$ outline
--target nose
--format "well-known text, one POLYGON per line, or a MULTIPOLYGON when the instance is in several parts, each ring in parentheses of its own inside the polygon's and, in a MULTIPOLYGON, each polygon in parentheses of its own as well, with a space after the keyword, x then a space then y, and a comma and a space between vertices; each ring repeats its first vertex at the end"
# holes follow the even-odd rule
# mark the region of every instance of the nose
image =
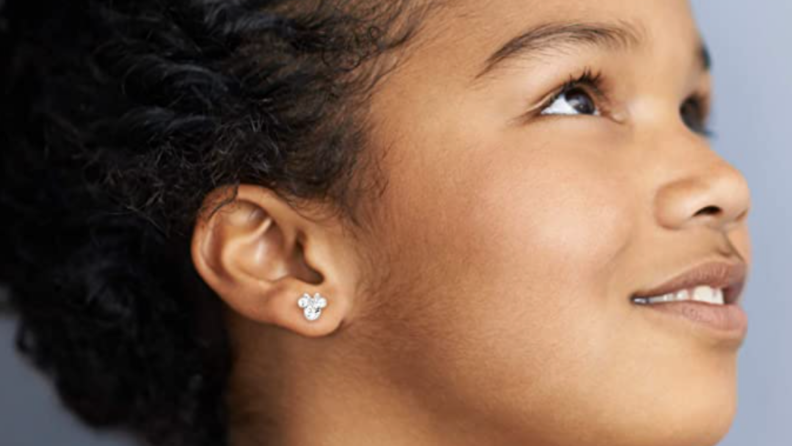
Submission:
POLYGON ((670 180, 657 191, 655 213, 658 224, 669 229, 682 229, 697 225, 705 225, 720 231, 728 231, 745 220, 750 208, 750 192, 746 179, 737 169, 709 149, 700 147, 692 150, 704 150, 686 161, 690 168, 684 170, 685 173, 670 180))

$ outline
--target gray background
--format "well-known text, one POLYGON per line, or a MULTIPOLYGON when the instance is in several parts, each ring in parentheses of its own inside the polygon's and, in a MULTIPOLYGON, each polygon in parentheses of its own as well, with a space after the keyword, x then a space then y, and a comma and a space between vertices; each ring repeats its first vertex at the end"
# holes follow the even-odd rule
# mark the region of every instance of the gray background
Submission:
MULTIPOLYGON (((740 354, 739 395, 740 402, 737 417, 731 431, 721 446, 790 446, 792 441, 792 293, 786 287, 792 264, 786 256, 792 254, 792 174, 792 149, 788 141, 792 123, 792 29, 792 1, 693 0, 701 28, 713 55, 717 94, 714 127, 716 134, 715 149, 745 173, 752 188, 753 208, 750 219, 754 245, 754 264, 746 295, 745 305, 750 317, 749 335, 740 354)), ((129 441, 110 434, 97 434, 83 429, 68 415, 61 410, 47 382, 21 362, 12 349, 13 320, 0 319, 0 441, 5 446, 81 445, 130 445, 129 441)))

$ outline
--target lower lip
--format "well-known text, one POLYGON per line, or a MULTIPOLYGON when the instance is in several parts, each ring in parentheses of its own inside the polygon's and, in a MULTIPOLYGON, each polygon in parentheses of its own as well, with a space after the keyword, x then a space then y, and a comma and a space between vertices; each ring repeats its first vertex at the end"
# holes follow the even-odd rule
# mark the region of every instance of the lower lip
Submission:
POLYGON ((715 336, 741 340, 746 336, 748 322, 746 313, 740 305, 736 304, 717 305, 694 301, 681 301, 638 306, 664 313, 673 317, 686 319, 708 330, 715 336))

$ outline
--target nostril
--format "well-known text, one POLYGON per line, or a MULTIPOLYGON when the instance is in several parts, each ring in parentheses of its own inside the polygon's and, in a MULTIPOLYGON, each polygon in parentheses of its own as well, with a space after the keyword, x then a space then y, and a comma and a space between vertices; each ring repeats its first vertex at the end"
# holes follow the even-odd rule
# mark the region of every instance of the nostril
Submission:
POLYGON ((703 215, 717 215, 721 213, 721 209, 719 207, 715 206, 708 206, 700 210, 695 214, 696 216, 703 215))

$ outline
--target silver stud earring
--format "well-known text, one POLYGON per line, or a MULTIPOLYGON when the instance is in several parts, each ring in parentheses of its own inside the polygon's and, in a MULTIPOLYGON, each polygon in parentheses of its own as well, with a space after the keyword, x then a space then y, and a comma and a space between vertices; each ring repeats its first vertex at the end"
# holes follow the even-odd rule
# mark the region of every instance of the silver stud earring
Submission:
POLYGON ((322 309, 327 306, 327 299, 316 292, 312 298, 308 293, 306 293, 298 299, 298 306, 303 309, 303 314, 307 320, 312 321, 318 319, 321 314, 322 309))

